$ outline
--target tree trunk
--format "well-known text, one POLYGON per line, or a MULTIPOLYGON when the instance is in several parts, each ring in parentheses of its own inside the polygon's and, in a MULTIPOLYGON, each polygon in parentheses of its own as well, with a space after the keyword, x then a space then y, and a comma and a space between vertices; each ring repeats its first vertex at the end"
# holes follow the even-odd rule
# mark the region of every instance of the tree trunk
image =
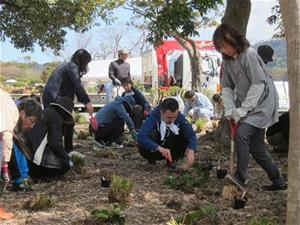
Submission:
POLYGON ((202 69, 201 56, 197 48, 197 45, 195 41, 190 39, 184 39, 176 35, 174 35, 175 40, 177 40, 177 41, 188 53, 190 61, 190 65, 192 78, 192 90, 197 91, 201 91, 201 79, 202 69))
POLYGON ((291 225, 299 225, 300 217, 300 179, 300 125, 300 74, 300 0, 280 0, 280 5, 287 43, 288 63, 289 97, 290 95, 290 128, 289 145, 288 168, 288 178, 289 182, 288 186, 287 211, 286 224, 291 225))
POLYGON ((228 24, 244 35, 246 36, 247 27, 249 18, 250 17, 251 7, 251 1, 249 0, 227 0, 227 4, 224 17, 222 19, 222 23, 224 23, 228 24))

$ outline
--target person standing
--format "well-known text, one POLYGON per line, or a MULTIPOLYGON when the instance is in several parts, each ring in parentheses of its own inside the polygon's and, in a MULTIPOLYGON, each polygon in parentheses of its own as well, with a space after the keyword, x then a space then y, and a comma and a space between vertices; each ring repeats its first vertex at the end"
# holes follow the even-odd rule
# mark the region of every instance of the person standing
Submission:
POLYGON ((109 68, 108 74, 110 79, 111 79, 114 87, 114 97, 119 96, 119 90, 121 83, 122 80, 127 79, 131 80, 130 68, 130 64, 127 62, 126 61, 127 58, 129 53, 127 49, 120 49, 118 52, 118 59, 110 63, 109 68))
MULTIPOLYGON (((62 64, 55 69, 49 78, 44 89, 43 94, 42 100, 44 108, 48 107, 52 103, 57 103, 60 98, 64 96, 68 97, 74 101, 75 95, 77 96, 78 101, 84 104, 88 113, 91 114, 93 113, 93 107, 89 97, 81 83, 81 77, 86 74, 88 69, 88 65, 91 60, 91 54, 84 49, 78 49, 72 56, 71 60, 62 64)), ((64 143, 71 143, 71 146, 64 146, 69 151, 73 151, 73 143, 72 141, 73 137, 73 133, 74 123, 68 123, 65 127, 64 134, 64 138, 70 140, 64 143)))
POLYGON ((240 124, 236 131, 235 142, 235 147, 237 154, 237 166, 234 179, 243 186, 246 186, 246 179, 249 161, 249 153, 251 153, 256 162, 267 172, 268 176, 272 183, 269 185, 262 186, 264 190, 272 191, 277 190, 283 190, 287 188, 287 183, 280 175, 278 168, 265 148, 264 137, 266 128, 278 121, 278 96, 271 76, 264 63, 255 50, 251 48, 247 39, 227 24, 221 24, 215 31, 213 37, 213 41, 216 48, 223 56, 222 74, 223 74, 221 82, 224 107, 224 117, 240 124))

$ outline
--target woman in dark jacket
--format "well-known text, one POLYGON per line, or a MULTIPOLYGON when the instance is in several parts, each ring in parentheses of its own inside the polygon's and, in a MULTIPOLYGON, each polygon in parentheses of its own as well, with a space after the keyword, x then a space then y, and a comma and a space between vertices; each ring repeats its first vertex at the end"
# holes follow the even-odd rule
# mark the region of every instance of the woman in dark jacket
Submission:
MULTIPOLYGON (((81 83, 81 77, 87 72, 88 64, 91 60, 91 56, 86 50, 82 49, 78 49, 73 55, 70 61, 62 64, 55 69, 49 78, 44 89, 42 99, 44 108, 48 107, 50 103, 55 103, 63 96, 68 96, 73 102, 76 94, 78 101, 84 104, 88 113, 91 114, 93 113, 93 107, 89 98, 81 83)), ((71 124, 66 124, 64 132, 65 139, 68 139, 68 143, 70 143, 70 146, 66 146, 66 150, 73 151, 73 146, 72 142, 74 123, 69 123, 71 124)))
POLYGON ((72 112, 74 105, 73 101, 67 97, 61 97, 57 103, 50 103, 49 107, 45 108, 43 114, 43 119, 35 125, 33 129, 26 133, 25 138, 29 153, 29 174, 32 179, 44 179, 58 177, 67 172, 70 168, 70 160, 68 155, 64 146, 63 136, 64 126, 66 122, 73 121, 72 112))

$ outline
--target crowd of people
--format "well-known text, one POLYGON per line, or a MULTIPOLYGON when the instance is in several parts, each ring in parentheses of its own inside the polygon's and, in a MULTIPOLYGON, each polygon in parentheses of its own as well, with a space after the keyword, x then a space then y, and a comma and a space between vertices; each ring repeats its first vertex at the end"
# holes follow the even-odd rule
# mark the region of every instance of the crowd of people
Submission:
MULTIPOLYGON (((92 58, 86 50, 80 49, 75 52, 70 61, 62 64, 53 71, 47 82, 43 92, 42 101, 37 96, 29 96, 13 101, 9 94, 0 89, 1 109, 0 138, 1 142, 0 155, 2 190, 12 183, 13 190, 20 191, 25 191, 29 189, 28 176, 34 180, 46 180, 60 177, 72 168, 73 164, 68 154, 73 150, 73 132, 75 123, 72 115, 75 95, 79 101, 85 105, 87 113, 91 114, 95 113, 97 125, 92 128, 95 144, 100 147, 123 148, 123 132, 128 129, 134 141, 138 142, 138 150, 141 156, 150 164, 156 164, 156 160, 165 160, 167 165, 171 167, 173 162, 186 157, 186 169, 194 164, 197 147, 197 138, 191 124, 186 117, 190 117, 193 122, 200 118, 207 120, 224 117, 238 124, 235 140, 235 148, 237 155, 237 163, 234 178, 242 187, 247 185, 249 153, 266 172, 272 184, 264 186, 264 190, 283 190, 287 188, 287 183, 280 174, 277 166, 266 149, 264 143, 265 131, 267 127, 267 140, 276 147, 287 151, 288 145, 289 113, 283 114, 278 120, 278 97, 270 74, 265 64, 272 60, 273 53, 267 45, 259 49, 258 53, 250 46, 248 40, 228 25, 222 24, 216 30, 213 37, 214 45, 223 57, 221 85, 222 89, 221 93, 215 94, 211 100, 202 93, 189 90, 184 93, 184 111, 180 112, 178 100, 171 98, 166 98, 157 106, 153 108, 139 89, 135 87, 130 74, 130 66, 126 61, 129 52, 124 49, 119 51, 119 58, 111 63, 109 67, 109 77, 112 81, 99 86, 99 90, 107 92, 107 102, 98 112, 94 112, 90 98, 81 83, 81 78, 87 71, 88 65, 92 58), (217 117, 215 111, 217 106, 220 111, 217 117), (123 89, 123 93, 118 92, 123 89)), ((6 212, 0 206, 0 219, 12 218, 13 214, 6 212)))

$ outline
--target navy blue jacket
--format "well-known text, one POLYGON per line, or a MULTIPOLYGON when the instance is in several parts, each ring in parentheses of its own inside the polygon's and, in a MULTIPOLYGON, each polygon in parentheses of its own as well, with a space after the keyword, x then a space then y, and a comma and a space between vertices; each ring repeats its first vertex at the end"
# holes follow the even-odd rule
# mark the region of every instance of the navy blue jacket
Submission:
POLYGON ((116 119, 120 119, 126 123, 130 131, 134 130, 134 125, 132 120, 126 111, 124 104, 122 100, 122 97, 116 97, 114 101, 108 103, 103 107, 96 113, 96 119, 98 124, 101 124, 110 123, 116 119))
POLYGON ((66 96, 74 100, 75 95, 76 93, 77 98, 81 103, 86 104, 90 102, 90 100, 88 96, 81 83, 80 74, 78 65, 72 61, 64 63, 56 68, 51 75, 48 80, 44 89, 43 94, 43 103, 46 108, 51 102, 57 102, 60 97, 66 96))
MULTIPOLYGON (((161 106, 158 106, 152 111, 144 122, 139 130, 138 137, 138 143, 140 147, 147 149, 150 151, 156 151, 159 145, 150 139, 149 135, 153 129, 157 129, 159 132, 161 120, 160 107, 161 106)), ((178 112, 178 115, 174 123, 174 124, 178 126, 180 131, 188 141, 188 146, 186 147, 192 150, 196 150, 197 146, 197 140, 196 135, 192 128, 192 127, 181 112, 178 112)))
POLYGON ((145 97, 141 91, 133 87, 132 86, 132 91, 130 92, 123 92, 122 95, 123 96, 130 94, 132 95, 135 101, 135 104, 141 106, 144 111, 145 109, 148 113, 151 109, 149 102, 145 99, 145 97))

